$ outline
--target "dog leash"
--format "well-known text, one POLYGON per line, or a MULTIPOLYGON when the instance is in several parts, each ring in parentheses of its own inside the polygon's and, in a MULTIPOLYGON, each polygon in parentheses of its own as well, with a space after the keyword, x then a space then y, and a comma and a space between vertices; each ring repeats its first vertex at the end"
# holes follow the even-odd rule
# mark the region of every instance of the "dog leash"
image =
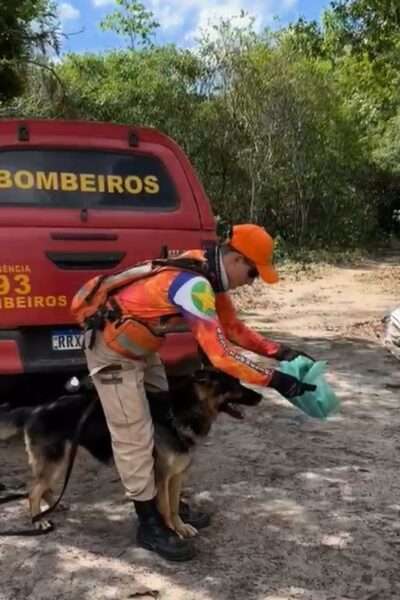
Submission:
MULTIPOLYGON (((82 415, 78 423, 72 443, 64 482, 62 489, 57 499, 50 507, 39 513, 32 518, 32 523, 35 524, 54 511, 59 504, 65 492, 72 472, 79 444, 81 432, 99 399, 94 398, 82 415)), ((54 526, 53 525, 45 529, 30 529, 10 530, 0 531, 0 536, 37 536, 47 534, 54 530, 54 526)), ((0 504, 4 504, 15 499, 25 498, 29 495, 26 493, 16 494, 11 494, 2 502, 0 504)))

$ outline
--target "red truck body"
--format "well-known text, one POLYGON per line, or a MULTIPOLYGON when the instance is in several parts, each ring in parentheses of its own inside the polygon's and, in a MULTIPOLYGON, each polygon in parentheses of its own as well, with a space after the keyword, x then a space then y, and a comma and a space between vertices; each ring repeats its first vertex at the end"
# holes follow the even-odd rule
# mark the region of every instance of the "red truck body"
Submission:
MULTIPOLYGON (((80 286, 95 274, 120 270, 146 259, 175 254, 186 249, 203 247, 215 239, 215 221, 203 188, 182 149, 170 138, 153 129, 91 122, 41 121, 0 120, 0 378, 25 373, 72 371, 84 366, 84 356, 79 347, 79 331, 69 312, 71 298, 80 286)), ((162 357, 168 365, 176 363, 196 353, 196 345, 190 332, 169 335, 162 351, 162 357)))

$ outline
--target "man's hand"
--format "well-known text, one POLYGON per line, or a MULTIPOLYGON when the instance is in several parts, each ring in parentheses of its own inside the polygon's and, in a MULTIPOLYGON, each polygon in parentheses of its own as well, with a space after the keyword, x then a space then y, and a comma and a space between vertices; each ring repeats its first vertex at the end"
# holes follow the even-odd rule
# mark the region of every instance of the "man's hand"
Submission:
POLYGON ((308 391, 315 391, 316 385, 304 383, 292 376, 277 370, 275 370, 268 386, 271 387, 277 391, 283 396, 288 399, 292 399, 303 394, 308 391))
POLYGON ((280 361, 291 361, 299 356, 303 356, 315 362, 315 359, 306 353, 302 351, 298 351, 287 346, 281 345, 278 351, 275 355, 275 358, 280 361))

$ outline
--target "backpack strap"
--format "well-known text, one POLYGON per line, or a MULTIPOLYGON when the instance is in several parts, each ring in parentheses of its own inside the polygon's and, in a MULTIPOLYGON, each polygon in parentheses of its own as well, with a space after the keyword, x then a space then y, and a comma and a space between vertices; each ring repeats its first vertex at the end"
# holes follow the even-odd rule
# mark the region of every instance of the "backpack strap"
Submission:
MULTIPOLYGON (((107 301, 92 315, 86 319, 84 327, 83 344, 83 348, 93 349, 96 338, 97 331, 103 331, 107 321, 114 323, 123 318, 122 310, 114 297, 116 293, 129 284, 126 283, 113 289, 108 296, 107 301)), ((148 273, 137 279, 137 281, 151 277, 163 270, 170 268, 188 271, 201 275, 209 279, 207 275, 207 266, 206 262, 193 258, 178 258, 156 259, 151 262, 153 269, 148 273)), ((98 281, 88 296, 88 303, 94 297, 107 275, 103 275, 98 281)))

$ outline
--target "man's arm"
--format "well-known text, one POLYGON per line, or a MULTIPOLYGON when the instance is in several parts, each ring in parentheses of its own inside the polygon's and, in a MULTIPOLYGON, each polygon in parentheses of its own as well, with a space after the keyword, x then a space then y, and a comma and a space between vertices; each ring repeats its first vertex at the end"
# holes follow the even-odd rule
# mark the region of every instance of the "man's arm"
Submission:
POLYGON ((170 301, 178 307, 191 329, 194 336, 214 366, 241 380, 254 384, 268 386, 274 373, 273 369, 264 369, 249 359, 239 351, 229 342, 224 333, 224 329, 221 323, 216 310, 216 297, 208 281, 203 277, 187 273, 180 273, 171 285, 169 292, 170 301))
POLYGON ((227 338, 236 344, 259 355, 274 358, 278 358, 279 352, 281 348, 281 344, 267 339, 251 329, 238 319, 235 309, 231 300, 227 293, 216 294, 216 310, 227 338))
POLYGON ((242 321, 239 320, 232 302, 228 294, 224 293, 216 295, 216 309, 226 335, 231 341, 240 346, 257 354, 273 358, 279 361, 290 361, 299 356, 304 356, 314 361, 315 359, 304 351, 296 350, 281 343, 271 341, 265 338, 245 325, 242 321))
POLYGON ((170 287, 169 294, 170 301, 179 307, 185 319, 190 326, 195 337, 213 365, 223 371, 245 382, 272 387, 289 400, 302 394, 306 391, 314 390, 315 386, 302 382, 294 377, 274 369, 264 369, 250 360, 234 347, 226 338, 215 308, 215 295, 208 281, 202 277, 187 273, 182 273, 175 278, 170 287))

